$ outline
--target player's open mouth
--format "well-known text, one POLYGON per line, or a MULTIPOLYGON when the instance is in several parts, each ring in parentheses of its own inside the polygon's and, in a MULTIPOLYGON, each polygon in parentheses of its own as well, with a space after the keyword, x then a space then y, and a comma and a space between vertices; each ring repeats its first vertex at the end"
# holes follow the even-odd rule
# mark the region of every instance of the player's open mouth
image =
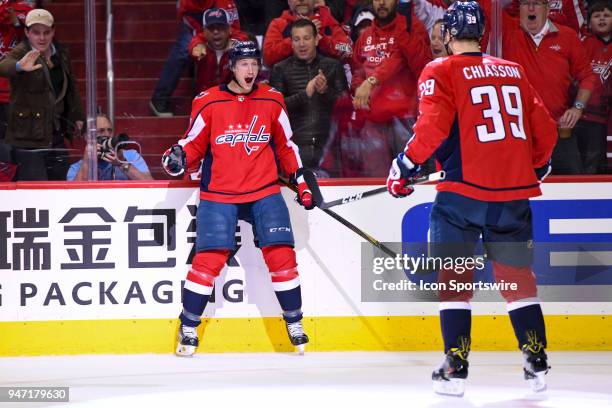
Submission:
POLYGON ((254 80, 254 77, 247 77, 246 76, 245 81, 247 84, 251 84, 254 80))

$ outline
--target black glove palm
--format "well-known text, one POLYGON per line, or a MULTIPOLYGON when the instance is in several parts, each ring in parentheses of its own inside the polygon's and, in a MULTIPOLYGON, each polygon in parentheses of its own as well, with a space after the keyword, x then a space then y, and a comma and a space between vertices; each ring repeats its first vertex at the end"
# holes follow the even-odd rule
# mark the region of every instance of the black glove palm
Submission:
POLYGON ((162 164, 164 169, 169 175, 174 176, 178 176, 184 173, 186 165, 186 154, 180 145, 174 145, 163 154, 162 159, 162 164))

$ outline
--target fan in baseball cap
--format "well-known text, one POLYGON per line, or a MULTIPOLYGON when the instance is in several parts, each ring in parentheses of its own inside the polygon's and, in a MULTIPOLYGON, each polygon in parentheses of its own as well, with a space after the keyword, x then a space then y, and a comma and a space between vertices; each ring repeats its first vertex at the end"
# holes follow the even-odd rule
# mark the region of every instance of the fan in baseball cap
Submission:
POLYGON ((223 25, 229 25, 229 20, 227 12, 223 9, 217 8, 210 8, 204 13, 203 18, 203 26, 208 27, 216 24, 223 25))
POLYGON ((49 27, 53 27, 54 23, 54 19, 51 13, 46 10, 42 9, 33 9, 27 14, 25 24, 28 29, 35 24, 40 24, 49 27))
POLYGON ((365 21, 369 21, 371 25, 371 23, 374 19, 375 18, 374 14, 370 11, 366 9, 364 9, 356 17, 354 25, 357 27, 359 27, 361 23, 365 21))

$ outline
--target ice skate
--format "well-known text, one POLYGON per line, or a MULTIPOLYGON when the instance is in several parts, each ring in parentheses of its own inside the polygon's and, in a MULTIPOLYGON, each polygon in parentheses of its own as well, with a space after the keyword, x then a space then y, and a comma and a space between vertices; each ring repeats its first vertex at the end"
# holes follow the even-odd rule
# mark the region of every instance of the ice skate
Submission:
POLYGON ((522 346, 522 351, 524 359, 524 377, 528 382, 531 388, 535 392, 543 392, 547 388, 545 376, 550 368, 547 361, 547 356, 544 350, 543 344, 537 340, 535 333, 528 333, 528 343, 522 346))
POLYGON ((176 351, 177 356, 185 357, 189 357, 193 356, 199 344, 197 333, 197 328, 181 324, 179 328, 178 335, 178 343, 176 351))
POLYGON ((291 343, 296 347, 298 354, 303 355, 305 350, 305 346, 309 340, 303 329, 302 321, 292 323, 286 323, 287 330, 291 343))
POLYGON ((442 364, 432 373, 433 387, 434 391, 438 394, 452 396, 463 397, 465 389, 465 381, 468 375, 468 370, 469 364, 467 360, 469 352, 469 339, 463 337, 460 341, 461 347, 457 348, 452 348, 448 351, 442 364))

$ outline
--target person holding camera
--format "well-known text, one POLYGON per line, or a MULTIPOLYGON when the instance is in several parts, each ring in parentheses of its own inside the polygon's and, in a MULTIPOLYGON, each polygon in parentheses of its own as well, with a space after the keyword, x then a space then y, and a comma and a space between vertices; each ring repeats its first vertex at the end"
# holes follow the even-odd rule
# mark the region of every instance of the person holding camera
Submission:
MULTIPOLYGON (((123 148, 121 143, 128 140, 127 135, 123 134, 113 138, 113 126, 109 118, 104 115, 98 115, 96 119, 97 134, 98 170, 98 180, 151 180, 153 179, 146 163, 137 150, 123 148)), ((89 160, 86 154, 83 159, 71 165, 65 178, 69 181, 88 181, 89 160)))

